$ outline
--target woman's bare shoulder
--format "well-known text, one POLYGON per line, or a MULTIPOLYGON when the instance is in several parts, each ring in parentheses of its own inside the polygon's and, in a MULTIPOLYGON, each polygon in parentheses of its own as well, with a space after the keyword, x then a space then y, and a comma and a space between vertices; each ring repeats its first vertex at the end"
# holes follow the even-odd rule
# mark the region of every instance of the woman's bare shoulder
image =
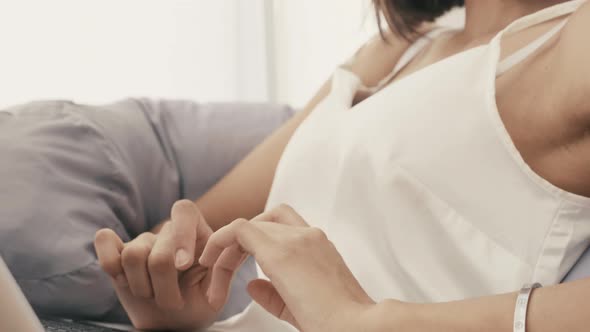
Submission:
POLYGON ((361 46, 355 54, 344 66, 359 76, 365 85, 370 86, 374 86, 394 68, 401 56, 408 47, 410 42, 402 37, 388 30, 384 30, 382 35, 378 33, 361 46))
MULTIPOLYGON (((378 33, 367 41, 344 66, 359 76, 366 86, 374 86, 378 83, 393 70, 401 57, 412 43, 410 39, 404 37, 385 28, 382 33, 378 33)), ((418 29, 418 36, 427 33, 437 27, 431 24, 425 24, 418 29)))

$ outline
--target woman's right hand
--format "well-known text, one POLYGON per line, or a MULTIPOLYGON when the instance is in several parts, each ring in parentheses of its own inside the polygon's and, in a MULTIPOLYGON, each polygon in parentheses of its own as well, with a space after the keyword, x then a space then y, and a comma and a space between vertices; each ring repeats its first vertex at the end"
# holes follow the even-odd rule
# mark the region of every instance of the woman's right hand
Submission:
MULTIPOLYGON (((109 229, 103 229, 97 232, 95 240, 95 247, 101 266, 111 277, 119 299, 135 327, 142 329, 191 329, 208 326, 215 320, 221 308, 214 308, 209 305, 207 292, 215 271, 199 265, 195 258, 200 256, 212 232, 196 205, 192 201, 184 200, 175 203, 172 209, 171 220, 165 223, 158 234, 147 232, 124 244, 117 234, 109 229)), ((228 268, 236 268, 244 259, 228 262, 228 268)), ((230 280, 223 282, 226 301, 230 280)))

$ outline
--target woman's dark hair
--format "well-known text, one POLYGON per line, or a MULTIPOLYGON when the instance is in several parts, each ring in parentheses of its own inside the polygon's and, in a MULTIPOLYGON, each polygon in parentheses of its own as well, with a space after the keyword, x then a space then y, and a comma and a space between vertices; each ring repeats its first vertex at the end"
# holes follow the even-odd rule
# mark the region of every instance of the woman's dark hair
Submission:
POLYGON ((455 7, 464 5, 464 0, 373 0, 379 26, 382 36, 381 23, 383 16, 391 30, 407 39, 411 39, 417 35, 417 30, 423 22, 431 22, 435 20, 451 9, 455 7))

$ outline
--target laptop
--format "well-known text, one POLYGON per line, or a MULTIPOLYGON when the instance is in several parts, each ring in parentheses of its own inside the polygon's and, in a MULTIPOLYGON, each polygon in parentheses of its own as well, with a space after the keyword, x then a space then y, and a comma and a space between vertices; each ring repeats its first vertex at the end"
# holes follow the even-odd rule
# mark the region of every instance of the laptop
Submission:
POLYGON ((122 325, 68 320, 56 318, 38 318, 26 299, 1 257, 0 258, 0 331, 5 332, 105 332, 138 331, 130 327, 122 325))

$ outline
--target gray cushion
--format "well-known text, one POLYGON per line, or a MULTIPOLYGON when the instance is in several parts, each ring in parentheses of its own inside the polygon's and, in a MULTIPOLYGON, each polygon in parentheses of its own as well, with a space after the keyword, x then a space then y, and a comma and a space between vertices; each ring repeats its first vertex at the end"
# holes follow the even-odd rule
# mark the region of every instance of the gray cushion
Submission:
POLYGON ((568 282, 585 278, 590 278, 590 248, 588 248, 570 271, 564 280, 564 282, 568 282))
MULTIPOLYGON (((168 217, 172 202, 182 198, 196 199, 247 154, 250 150, 290 117, 294 112, 285 106, 257 104, 199 104, 188 101, 128 100, 101 106, 86 106, 64 101, 39 102, 18 106, 0 113, 0 252, 34 309, 48 314, 95 319, 109 317, 126 320, 107 276, 98 266, 93 247, 94 234, 99 228, 111 227, 125 240, 131 239, 168 217)), ((237 293, 234 288, 230 306, 226 307, 225 317, 241 309, 249 300, 243 290, 237 293)), ((251 261, 240 273, 237 279, 246 282, 255 272, 251 261)))

